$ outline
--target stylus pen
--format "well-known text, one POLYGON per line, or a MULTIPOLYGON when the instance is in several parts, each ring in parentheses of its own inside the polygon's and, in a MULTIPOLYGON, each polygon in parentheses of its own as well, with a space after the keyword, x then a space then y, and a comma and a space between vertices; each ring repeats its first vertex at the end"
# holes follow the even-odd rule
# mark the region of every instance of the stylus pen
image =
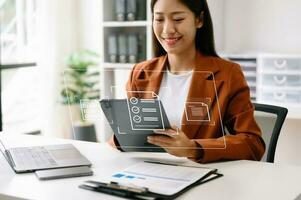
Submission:
POLYGON ((185 167, 198 168, 209 169, 213 169, 211 168, 199 166, 186 165, 170 163, 157 161, 151 161, 145 160, 147 161, 143 161, 147 163, 160 164, 165 165, 178 166, 185 167))

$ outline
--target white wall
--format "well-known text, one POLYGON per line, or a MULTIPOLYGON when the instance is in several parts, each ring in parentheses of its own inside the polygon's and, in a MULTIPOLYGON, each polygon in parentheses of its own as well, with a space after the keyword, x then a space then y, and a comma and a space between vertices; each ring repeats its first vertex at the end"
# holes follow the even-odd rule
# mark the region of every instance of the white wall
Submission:
POLYGON ((100 35, 101 27, 100 25, 101 21, 101 17, 102 13, 101 8, 101 4, 100 0, 79 0, 79 10, 78 8, 79 22, 78 26, 79 38, 80 48, 83 49, 87 49, 92 50, 98 53, 103 53, 102 52, 100 52, 101 46, 101 39, 100 35))
POLYGON ((233 53, 252 52, 290 53, 301 54, 301 30, 300 21, 301 15, 300 11, 301 5, 301 0, 250 0, 227 0, 225 4, 225 19, 224 51, 233 53))
POLYGON ((222 51, 224 48, 224 38, 225 30, 224 32, 225 26, 224 20, 225 10, 225 0, 209 0, 208 3, 209 8, 211 15, 213 23, 214 32, 216 48, 217 51, 222 51))

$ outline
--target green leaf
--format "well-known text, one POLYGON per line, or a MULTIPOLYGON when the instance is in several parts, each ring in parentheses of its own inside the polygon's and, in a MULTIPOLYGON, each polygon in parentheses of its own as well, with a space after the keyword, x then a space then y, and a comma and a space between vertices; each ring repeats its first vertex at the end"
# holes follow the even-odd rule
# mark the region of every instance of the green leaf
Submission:
POLYGON ((61 98, 62 96, 61 102, 64 104, 70 104, 79 103, 81 99, 89 98, 91 97, 96 98, 94 97, 99 97, 100 92, 96 88, 99 83, 98 76, 101 74, 97 71, 93 70, 94 71, 88 70, 92 67, 97 67, 99 55, 92 51, 86 50, 82 50, 84 51, 75 52, 69 55, 66 59, 66 63, 69 67, 64 71, 63 75, 64 80, 62 84, 64 84, 64 88, 61 92, 61 98))

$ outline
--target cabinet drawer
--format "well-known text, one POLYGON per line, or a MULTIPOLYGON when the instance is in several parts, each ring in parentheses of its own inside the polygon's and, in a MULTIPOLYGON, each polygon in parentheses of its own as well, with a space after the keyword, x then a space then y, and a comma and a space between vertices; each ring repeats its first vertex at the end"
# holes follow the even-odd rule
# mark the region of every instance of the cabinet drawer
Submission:
POLYGON ((263 101, 272 102, 290 103, 300 103, 301 101, 301 92, 299 91, 285 91, 279 90, 273 91, 267 90, 263 90, 262 93, 262 99, 263 101))
POLYGON ((300 70, 301 68, 301 58, 263 58, 262 63, 263 61, 263 69, 266 70, 300 70))
POLYGON ((263 75, 262 80, 263 85, 274 86, 300 86, 301 84, 301 75, 263 75))

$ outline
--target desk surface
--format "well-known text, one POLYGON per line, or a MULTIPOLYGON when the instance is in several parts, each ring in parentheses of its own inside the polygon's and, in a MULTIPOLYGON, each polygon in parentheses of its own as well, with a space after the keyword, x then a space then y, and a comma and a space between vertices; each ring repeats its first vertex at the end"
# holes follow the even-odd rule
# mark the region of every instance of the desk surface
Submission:
MULTIPOLYGON (((1 154, 0 159, 0 199, 37 199, 41 200, 66 199, 70 199, 74 200, 81 199, 120 199, 120 198, 90 191, 88 191, 78 188, 79 184, 88 179, 96 180, 109 174, 123 169, 133 164, 146 159, 155 158, 161 158, 173 160, 179 162, 190 162, 185 159, 181 159, 162 153, 121 153, 106 144, 93 143, 49 138, 38 136, 7 136, 2 134, 0 137, 8 147, 48 144, 73 143, 93 164, 92 169, 95 175, 88 177, 82 177, 56 180, 42 181, 38 180, 34 173, 20 174, 15 174, 1 154)), ((236 161, 207 164, 205 166, 217 168, 224 174, 224 177, 218 179, 196 187, 183 194, 179 199, 201 199, 212 200, 229 199, 236 200, 248 199, 252 200, 257 199, 277 199, 281 200, 286 199, 294 199, 301 193, 301 169, 297 166, 286 166, 260 162, 248 161, 236 161)))

